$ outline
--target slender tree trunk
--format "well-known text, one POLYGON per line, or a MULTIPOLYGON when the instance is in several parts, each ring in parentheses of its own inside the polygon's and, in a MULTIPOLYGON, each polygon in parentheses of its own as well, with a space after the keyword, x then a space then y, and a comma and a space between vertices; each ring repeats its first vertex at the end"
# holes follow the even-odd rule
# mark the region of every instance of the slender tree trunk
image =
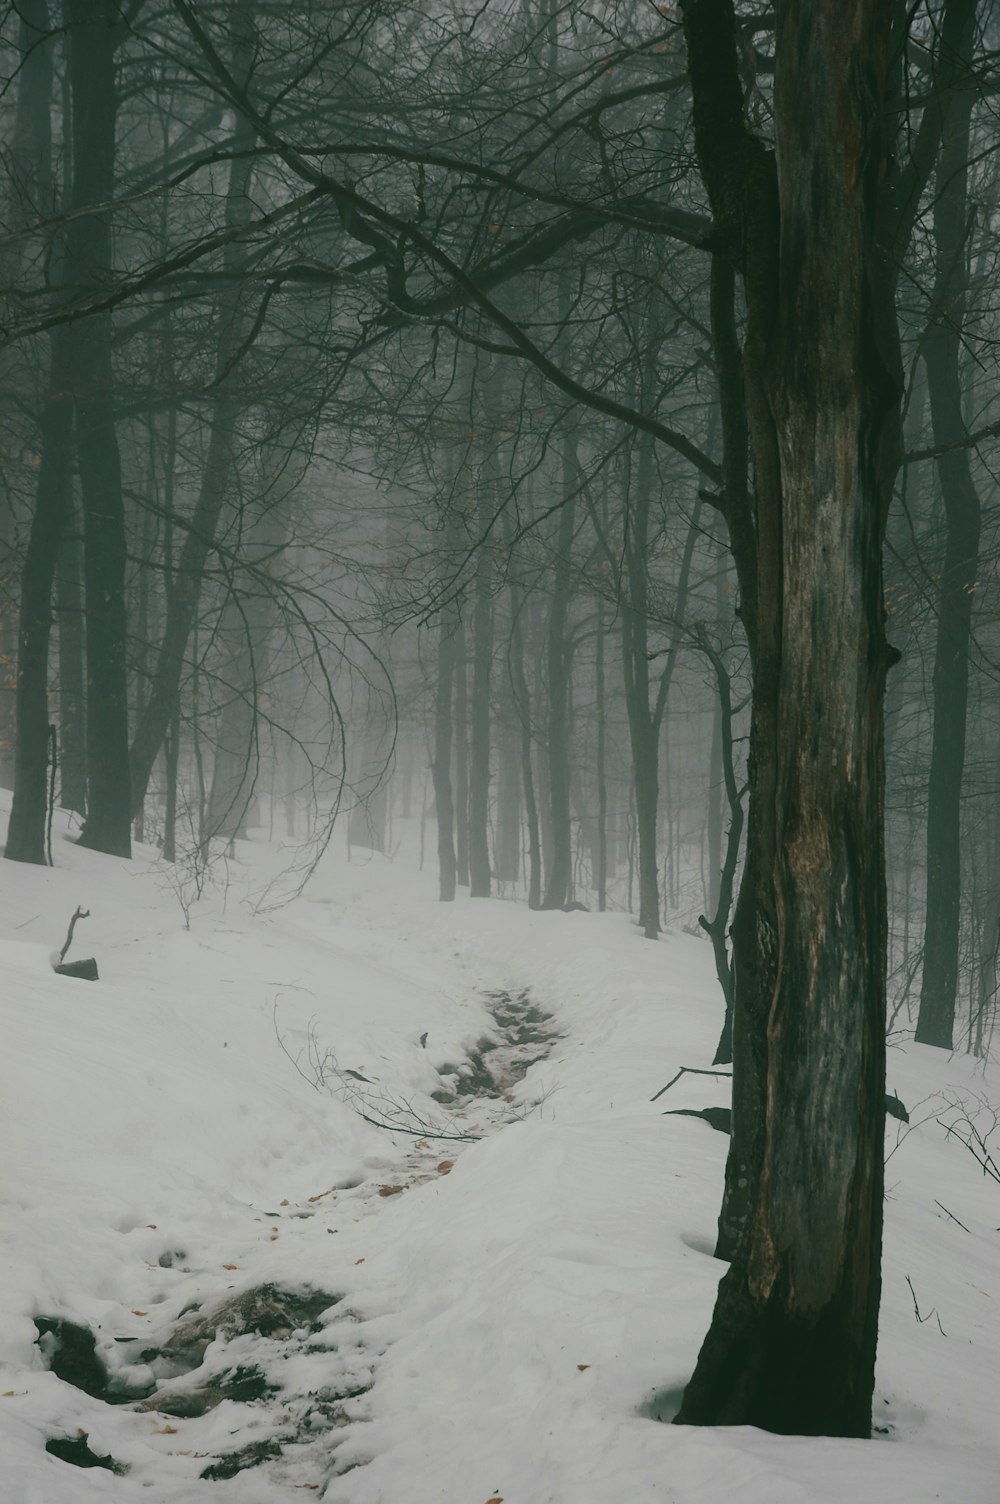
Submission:
POLYGON ((270 622, 261 610, 261 601, 241 595, 240 604, 225 609, 219 636, 227 658, 218 671, 222 683, 218 689, 226 696, 218 717, 207 816, 210 837, 245 838, 255 804, 255 793, 260 770, 259 725, 256 705, 266 670, 270 622))
POLYGON ((606 686, 605 681, 605 623, 604 604, 601 600, 598 605, 595 668, 596 746, 595 775, 598 806, 597 823, 597 858, 595 880, 598 897, 598 911, 604 913, 607 907, 608 845, 607 825, 608 819, 606 686))
POLYGON ((455 636, 455 766, 456 828, 456 881, 459 886, 469 886, 469 768, 466 636, 464 625, 459 618, 455 636))
MULTIPOLYGON (((47 684, 53 582, 69 496, 72 434, 72 333, 65 326, 55 331, 50 344, 48 378, 39 428, 40 463, 34 510, 22 572, 16 630, 10 634, 5 611, 3 640, 5 677, 12 679, 10 696, 4 691, 0 735, 14 793, 5 854, 10 859, 41 864, 45 863, 46 785, 49 714, 47 684)), ((10 160, 11 228, 26 219, 34 201, 43 214, 55 209, 51 160, 51 121, 53 61, 47 0, 28 0, 20 9, 19 49, 22 57, 10 160)), ((13 553, 9 554, 10 597, 13 604, 13 553)), ((62 274, 61 253, 53 256, 56 278, 62 274)), ((71 132, 68 109, 64 131, 71 132)), ((13 520, 5 507, 5 526, 13 520)))
POLYGON ((499 713, 499 729, 497 739, 498 765, 498 783, 494 861, 495 876, 499 882, 516 883, 520 876, 521 838, 520 749, 516 713, 512 698, 508 693, 504 697, 499 713))
POLYGON ((59 652, 59 720, 60 802, 62 807, 81 815, 86 813, 86 719, 84 607, 81 586, 81 553, 71 509, 67 514, 67 529, 62 541, 57 569, 57 597, 59 652))
POLYGON ((19 586, 15 548, 15 523, 12 507, 0 502, 0 788, 13 788, 14 778, 16 730, 15 708, 17 681, 18 610, 17 603, 19 586))
POLYGON ((35 503, 21 583, 16 700, 16 727, 14 791, 5 855, 12 860, 44 865, 47 797, 46 773, 49 717, 47 685, 52 593, 61 538, 65 525, 69 498, 73 414, 71 328, 63 325, 52 336, 49 391, 41 422, 40 444, 41 456, 35 503))
POLYGON ((567 628, 572 589, 571 558, 576 512, 574 495, 579 479, 576 432, 573 428, 564 436, 562 460, 562 502, 556 540, 556 556, 551 574, 551 593, 547 631, 548 730, 547 747, 548 796, 551 834, 551 857, 546 874, 542 909, 560 909, 569 901, 572 882, 572 836, 570 790, 570 709, 573 651, 567 628))
POLYGON ((541 839, 532 754, 533 744, 531 695, 526 673, 522 623, 523 593, 511 587, 512 623, 510 665, 512 696, 518 720, 521 781, 524 797, 527 832, 528 882, 528 905, 532 910, 541 908, 541 839))
POLYGON ((457 867, 454 834, 454 806, 451 771, 453 730, 452 714, 455 661, 455 625, 454 612, 443 615, 438 629, 434 727, 435 731, 432 770, 438 837, 439 879, 439 899, 445 903, 455 899, 457 867))
MULTIPOLYGON (((981 506, 969 462, 962 398, 962 339, 968 299, 967 240, 967 185, 973 91, 965 87, 950 100, 937 177, 934 217, 936 276, 933 299, 934 316, 927 333, 924 352, 935 446, 942 448, 937 460, 946 524, 945 558, 939 581, 933 688, 934 718, 928 793, 926 916, 917 1042, 952 1049, 958 983, 962 869, 961 852, 961 801, 965 755, 971 625, 979 558, 981 506)), ((971 66, 974 15, 970 15, 961 43, 960 64, 967 71, 971 66)))
POLYGON ((710 643, 703 630, 697 639, 712 668, 716 683, 716 731, 718 742, 719 781, 725 788, 730 821, 724 853, 719 863, 717 890, 711 918, 701 915, 698 922, 712 941, 717 976, 725 999, 724 1023, 713 1061, 716 1065, 730 1063, 733 1057, 733 1027, 736 996, 735 983, 727 938, 744 823, 742 793, 737 782, 734 751, 733 712, 730 677, 723 657, 710 643))
POLYGON ((491 774, 491 688, 493 645, 493 606, 491 590, 491 559, 486 542, 480 542, 477 563, 473 617, 473 674, 469 707, 470 715, 468 837, 470 897, 491 897, 491 871, 489 841, 489 801, 491 774))
MULTIPOLYGON (((114 412, 110 313, 92 314, 76 326, 73 351, 76 436, 84 526, 84 586, 86 619, 87 707, 87 815, 79 844, 111 855, 131 856, 131 809, 129 795, 125 522, 120 459, 114 412)), ((73 107, 73 209, 88 211, 71 220, 67 233, 67 277, 81 286, 97 287, 112 279, 111 227, 107 207, 114 195, 117 104, 115 49, 121 17, 115 0, 68 0, 69 60, 73 107)))
MULTIPOLYGON (((203 574, 232 485, 237 429, 244 402, 235 385, 234 369, 246 331, 245 309, 238 276, 244 254, 237 238, 228 242, 222 253, 223 289, 219 296, 216 329, 215 375, 208 410, 209 441, 197 499, 179 556, 177 569, 168 598, 163 635, 154 669, 150 696, 137 725, 130 753, 133 807, 141 805, 179 693, 186 648, 197 615, 203 574)), ((250 191, 253 172, 253 131, 244 123, 237 126, 227 188, 225 222, 229 229, 238 229, 252 214, 250 191)), ((253 5, 233 4, 233 72, 238 80, 246 79, 254 64, 253 5)))
MULTIPOLYGON (((648 631, 648 568, 649 520, 654 478, 654 442, 651 435, 639 435, 634 483, 630 461, 626 472, 627 546, 625 552, 627 599, 622 608, 622 646, 625 698, 632 755, 639 880, 639 924, 646 939, 656 939, 660 931, 660 902, 657 855, 657 825, 659 798, 658 727, 651 712, 648 631)), ((641 390, 650 388, 657 341, 651 336, 641 390)))
POLYGON ((174 863, 176 859, 176 835, 178 776, 180 741, 180 718, 178 705, 170 723, 164 745, 164 770, 165 774, 163 859, 174 863))
MULTIPOLYGON (((5 164, 7 173, 2 195, 7 245, 0 253, 0 278, 13 285, 29 251, 18 246, 16 235, 37 216, 47 216, 56 209, 52 169, 51 122, 54 39, 47 0, 24 0, 19 6, 17 101, 5 164)), ((0 786, 12 788, 15 784, 17 672, 19 633, 18 591, 20 562, 16 558, 17 525, 13 493, 0 497, 0 786)), ((8 394, 23 388, 24 367, 18 350, 14 346, 3 353, 0 385, 8 394)), ((45 398, 39 393, 39 407, 45 398)))

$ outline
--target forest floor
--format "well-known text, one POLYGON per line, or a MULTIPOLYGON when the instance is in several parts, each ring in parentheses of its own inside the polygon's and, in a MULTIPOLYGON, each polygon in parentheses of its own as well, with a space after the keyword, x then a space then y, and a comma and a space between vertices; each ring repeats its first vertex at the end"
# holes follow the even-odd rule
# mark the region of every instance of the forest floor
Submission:
POLYGON ((709 1067, 722 1015, 707 942, 682 932, 648 944, 625 914, 533 913, 512 901, 436 903, 435 874, 407 857, 391 859, 331 849, 302 897, 270 910, 261 897, 290 852, 244 842, 198 894, 194 876, 140 847, 132 864, 82 851, 57 827, 54 869, 0 864, 0 1494, 5 1504, 196 1504, 207 1499, 276 1504, 311 1495, 339 1504, 811 1504, 997 1504, 1000 1457, 996 1402, 1000 1355, 1000 1190, 962 1141, 973 1129, 989 1140, 1000 1104, 1000 1068, 894 1041, 888 1083, 909 1109, 910 1124, 889 1120, 883 1310, 872 1443, 780 1438, 747 1428, 692 1430, 668 1425, 708 1324, 721 1265, 711 1256, 728 1139, 699 1117, 663 1113, 725 1104, 727 1080, 688 1073, 652 1102, 681 1067, 709 1067), (84 908, 68 958, 96 957, 99 982, 56 976, 49 965, 77 905, 84 908))

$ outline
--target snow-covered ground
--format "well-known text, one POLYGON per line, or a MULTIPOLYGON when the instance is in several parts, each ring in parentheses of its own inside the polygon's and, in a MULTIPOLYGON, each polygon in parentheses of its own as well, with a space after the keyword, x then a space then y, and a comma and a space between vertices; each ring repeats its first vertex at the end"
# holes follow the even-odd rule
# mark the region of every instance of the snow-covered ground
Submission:
POLYGON ((945 1126, 969 1113, 985 1133, 1000 1098, 1000 1070, 906 1044, 890 1051, 890 1084, 911 1111, 911 1126, 890 1122, 883 1314, 876 1401, 877 1438, 870 1443, 779 1438, 750 1429, 694 1430, 667 1425, 708 1324, 721 1265, 711 1257, 727 1140, 701 1119, 662 1111, 725 1103, 727 1081, 686 1074, 655 1104, 649 1100, 683 1066, 709 1066, 721 1015, 708 944, 683 933, 649 945, 625 915, 534 913, 509 901, 438 903, 432 869, 331 849, 303 897, 263 915, 252 904, 287 854, 249 843, 198 899, 190 882, 141 849, 132 864, 82 851, 58 832, 53 870, 0 862, 0 1146, 0 1500, 5 1504, 284 1502, 309 1493, 338 1504, 712 1504, 926 1504, 995 1504, 1000 1497, 1000 1189, 945 1126), (89 1328, 115 1404, 59 1378, 47 1365, 66 1328, 40 1337, 35 1319, 89 1328), (87 908, 68 958, 97 957, 98 984, 56 976, 49 967, 76 906, 87 908), (84 1438, 91 1457, 114 1459, 121 1471, 77 1467, 44 1449, 84 1438), (492 1067, 498 1087, 454 1093, 471 1057, 492 1067))

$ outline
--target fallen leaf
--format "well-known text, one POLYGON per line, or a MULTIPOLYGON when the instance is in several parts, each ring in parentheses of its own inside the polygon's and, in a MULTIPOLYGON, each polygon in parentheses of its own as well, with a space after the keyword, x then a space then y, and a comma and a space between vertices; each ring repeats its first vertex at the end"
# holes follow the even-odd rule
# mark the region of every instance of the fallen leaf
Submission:
POLYGON ((415 1147, 420 1148, 429 1148, 430 1146, 427 1140, 417 1140, 415 1147))
POLYGON ((313 1483, 303 1483, 305 1484, 293 1485, 293 1488, 309 1490, 318 1490, 320 1485, 313 1483))
MULTIPOLYGON (((284 1197, 279 1203, 279 1205, 284 1206, 288 1206, 290 1203, 288 1199, 284 1197)), ((301 1486, 306 1486, 305 1484, 301 1486)))
POLYGON ((307 1201, 311 1204, 316 1202, 324 1197, 335 1193, 337 1188, 336 1186, 332 1186, 325 1191, 309 1197, 307 1201))
POLYGON ((177 1434, 178 1429, 168 1424, 166 1424, 156 1429, 153 1434, 159 1434, 168 1435, 177 1434))
POLYGON ((406 1187, 402 1185, 380 1185, 378 1189, 378 1194, 382 1197, 389 1197, 400 1193, 404 1191, 406 1187))
POLYGON ((591 1365, 585 1363, 581 1364, 577 1364, 578 1370, 582 1372, 588 1369, 591 1365))
POLYGON ((274 1241, 278 1239, 281 1235, 276 1231, 271 1233, 270 1241, 274 1241))
POLYGON ((442 1175, 447 1175, 453 1167, 454 1161, 446 1159, 438 1163, 437 1167, 437 1172, 442 1175))
MULTIPOLYGON (((0 1397, 17 1397, 18 1392, 14 1390, 10 1390, 8 1391, 4 1391, 0 1397)), ((26 1393, 27 1391, 21 1392, 26 1393)))
POLYGON ((144 1317, 148 1315, 148 1312, 144 1310, 134 1309, 130 1313, 140 1317, 144 1317))
POLYGON ((238 1265, 234 1263, 225 1263, 222 1267, 225 1269, 230 1271, 238 1269, 238 1265))
POLYGON ((325 1230, 330 1234, 335 1234, 340 1230, 336 1229, 328 1228, 325 1230))
POLYGON ((502 1496, 494 1496, 486 1501, 486 1504, 504 1504, 502 1496))
POLYGON ((365 1259, 363 1257, 355 1260, 355 1265, 359 1265, 364 1263, 365 1259))
POLYGON ((156 1230, 158 1224, 146 1224, 147 1229, 156 1230))

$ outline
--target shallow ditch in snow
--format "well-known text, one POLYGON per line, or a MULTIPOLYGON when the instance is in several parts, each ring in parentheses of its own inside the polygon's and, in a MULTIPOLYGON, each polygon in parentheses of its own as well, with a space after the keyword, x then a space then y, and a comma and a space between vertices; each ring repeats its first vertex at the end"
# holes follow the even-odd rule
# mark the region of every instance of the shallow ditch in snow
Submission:
MULTIPOLYGON (((140 1337, 102 1334, 59 1315, 36 1315, 37 1345, 49 1369, 60 1379, 105 1404, 163 1420, 158 1435, 179 1437, 178 1455, 206 1459, 198 1478, 208 1481, 228 1480, 245 1471, 321 1447, 326 1472, 336 1474, 363 1463, 336 1464, 336 1437, 361 1417, 355 1405, 373 1386, 376 1353, 367 1348, 360 1319, 343 1305, 343 1296, 312 1288, 294 1290, 266 1283, 212 1301, 210 1294, 183 1307, 155 1345, 140 1337), (223 1449, 208 1429, 213 1411, 228 1404, 226 1433, 232 1444, 223 1449)), ((464 1119, 474 1103, 497 1103, 503 1111, 487 1131, 497 1131, 509 1117, 503 1104, 514 1102, 513 1087, 548 1053, 560 1035, 552 1026, 552 1016, 534 1004, 527 991, 485 993, 493 1025, 459 1063, 438 1066, 441 1087, 430 1095, 446 1113, 464 1119)), ((346 1190, 367 1199, 392 1197, 450 1172, 451 1158, 429 1167, 425 1156, 407 1150, 396 1174, 404 1183, 350 1180, 338 1183, 327 1195, 346 1190)), ((89 1434, 81 1428, 75 1435, 50 1435, 45 1446, 50 1455, 70 1465, 126 1473, 129 1465, 91 1448, 89 1434)), ((157 1260, 162 1269, 185 1268, 185 1253, 170 1249, 157 1260)), ((291 1219, 314 1216, 319 1205, 283 1211, 291 1219)), ((429 1152, 435 1134, 430 1130, 415 1148, 429 1152)), ((480 1138, 481 1132, 443 1135, 455 1140, 480 1138)))
POLYGON ((553 1017, 536 1006, 526 990, 514 995, 506 991, 493 991, 485 994, 496 1031, 496 1038, 485 1034, 460 1065, 444 1064, 437 1069, 443 1086, 430 1095, 441 1105, 449 1106, 461 1099, 507 1099, 512 1086, 522 1079, 530 1068, 546 1058, 553 1044, 561 1036, 549 1027, 553 1017))

